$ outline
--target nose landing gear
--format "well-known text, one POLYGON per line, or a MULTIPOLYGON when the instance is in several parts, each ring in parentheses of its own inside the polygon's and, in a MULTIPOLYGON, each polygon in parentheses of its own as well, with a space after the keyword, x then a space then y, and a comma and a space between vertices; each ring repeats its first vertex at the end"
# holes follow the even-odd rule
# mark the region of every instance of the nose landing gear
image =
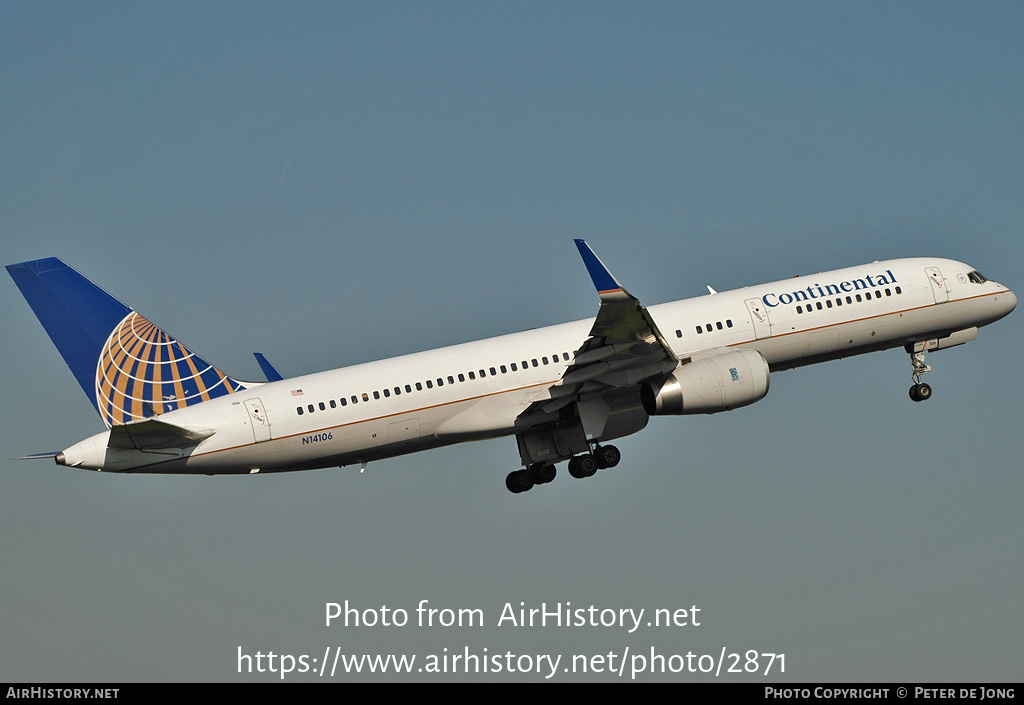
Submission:
POLYGON ((932 369, 930 366, 925 363, 925 351, 910 352, 913 369, 912 377, 914 381, 914 385, 909 389, 909 396, 913 401, 918 402, 926 400, 930 398, 932 394, 931 388, 928 384, 921 382, 921 376, 932 369))

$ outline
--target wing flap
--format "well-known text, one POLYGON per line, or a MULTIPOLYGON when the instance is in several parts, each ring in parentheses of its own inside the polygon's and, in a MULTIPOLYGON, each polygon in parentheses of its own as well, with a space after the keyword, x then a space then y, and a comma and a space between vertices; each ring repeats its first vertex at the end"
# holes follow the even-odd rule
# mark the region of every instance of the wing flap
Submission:
POLYGON ((576 415, 585 395, 588 404, 599 403, 605 396, 618 398, 619 391, 635 387, 645 381, 667 373, 679 365, 679 360, 645 307, 633 296, 626 291, 583 239, 575 242, 601 300, 600 307, 588 337, 574 355, 574 359, 559 381, 549 388, 546 397, 538 400, 523 412, 517 421, 517 427, 526 428, 550 421, 553 415, 560 412, 574 402, 577 406, 576 415))

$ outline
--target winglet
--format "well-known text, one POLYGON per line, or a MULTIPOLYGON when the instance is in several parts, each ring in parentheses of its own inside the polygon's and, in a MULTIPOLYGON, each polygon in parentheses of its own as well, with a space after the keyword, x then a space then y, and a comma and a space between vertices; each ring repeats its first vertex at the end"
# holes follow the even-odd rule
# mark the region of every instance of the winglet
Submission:
POLYGON ((256 359, 268 382, 282 381, 284 378, 278 371, 266 358, 262 353, 254 352, 253 354, 256 359))
POLYGON ((600 297, 602 302, 611 301, 629 300, 634 299, 622 286, 584 240, 575 238, 575 243, 600 297))

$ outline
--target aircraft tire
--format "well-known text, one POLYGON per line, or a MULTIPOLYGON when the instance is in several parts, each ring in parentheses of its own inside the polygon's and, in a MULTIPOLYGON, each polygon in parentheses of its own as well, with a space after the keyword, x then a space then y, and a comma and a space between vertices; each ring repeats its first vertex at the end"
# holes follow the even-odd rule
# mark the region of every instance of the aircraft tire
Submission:
POLYGON ((516 471, 510 472, 506 478, 506 486, 512 493, 521 493, 529 490, 535 485, 534 480, 529 470, 524 469, 516 471))
POLYGON ((555 466, 548 464, 538 463, 530 466, 530 474, 535 484, 545 484, 554 480, 557 473, 555 466))
POLYGON ((597 473, 598 467, 597 461, 592 454, 583 454, 576 457, 578 469, 582 477, 590 477, 597 473))
POLYGON ((572 457, 569 461, 568 466, 568 470, 571 476, 578 479, 582 479, 586 476, 580 472, 578 457, 572 457))
POLYGON ((609 445, 598 448, 595 457, 599 469, 613 468, 621 461, 621 452, 614 446, 609 445))
POLYGON ((520 492, 516 485, 515 476, 516 470, 508 474, 505 481, 506 487, 509 491, 515 494, 520 492))

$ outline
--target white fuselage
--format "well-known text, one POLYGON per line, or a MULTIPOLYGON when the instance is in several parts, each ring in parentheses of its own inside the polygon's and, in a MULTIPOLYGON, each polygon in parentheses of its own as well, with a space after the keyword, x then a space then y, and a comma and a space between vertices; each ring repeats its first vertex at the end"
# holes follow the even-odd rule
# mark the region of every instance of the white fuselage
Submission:
MULTIPOLYGON (((189 452, 107 449, 109 430, 64 451, 65 465, 122 472, 215 473, 273 472, 355 464, 463 441, 514 434, 517 417, 533 402, 547 399, 589 334, 593 320, 583 320, 269 383, 249 385, 245 390, 161 415, 163 421, 211 435, 189 452)), ((653 306, 647 309, 677 358, 717 349, 749 348, 761 352, 773 371, 882 349, 947 338, 948 345, 972 339, 977 328, 1003 317, 1013 309, 1017 299, 1009 289, 994 282, 968 280, 972 268, 954 260, 921 258, 885 261, 653 306)))

